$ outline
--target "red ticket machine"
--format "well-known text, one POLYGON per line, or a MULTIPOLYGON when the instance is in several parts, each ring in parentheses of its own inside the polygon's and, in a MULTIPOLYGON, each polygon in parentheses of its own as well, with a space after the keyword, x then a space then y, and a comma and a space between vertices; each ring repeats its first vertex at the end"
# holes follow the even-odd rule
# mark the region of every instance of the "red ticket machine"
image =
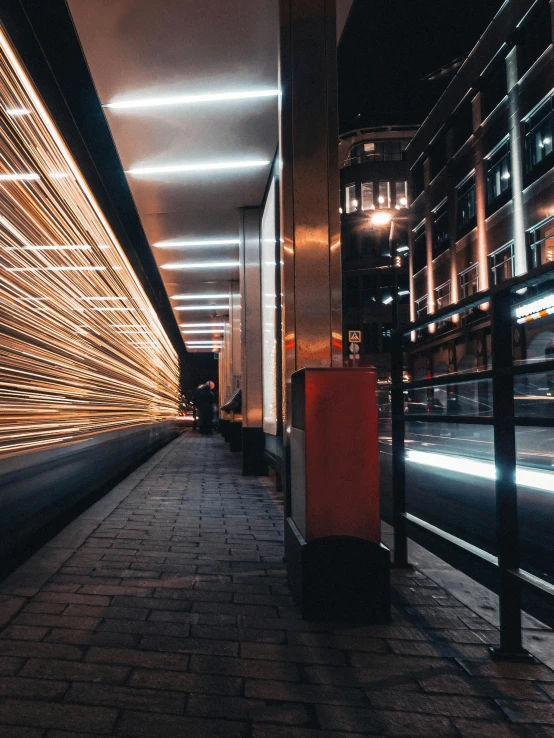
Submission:
POLYGON ((379 464, 375 371, 367 368, 338 369, 305 369, 292 374, 292 420, 290 436, 290 503, 285 525, 285 542, 288 577, 294 594, 306 619, 335 619, 359 622, 387 622, 390 618, 390 553, 380 542, 379 464))

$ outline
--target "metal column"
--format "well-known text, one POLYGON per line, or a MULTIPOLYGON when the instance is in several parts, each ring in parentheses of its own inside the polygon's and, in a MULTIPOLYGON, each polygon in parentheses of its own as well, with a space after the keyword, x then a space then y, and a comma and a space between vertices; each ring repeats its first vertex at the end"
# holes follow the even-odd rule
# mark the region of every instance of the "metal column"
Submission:
POLYGON ((279 69, 281 96, 280 116, 281 212, 283 319, 283 417, 285 425, 290 424, 290 376, 299 368, 342 366, 342 345, 338 141, 336 48, 336 0, 280 0, 280 62, 279 69))
POLYGON ((500 647, 491 649, 492 656, 498 659, 529 659, 529 654, 523 650, 521 636, 521 583, 510 573, 518 571, 520 565, 516 471, 516 444, 514 416, 515 412, 512 343, 511 291, 507 289, 496 294, 491 298, 493 413, 494 445, 496 476, 496 513, 499 577, 500 635, 500 647))
POLYGON ((243 475, 262 475, 267 473, 267 463, 264 458, 263 407, 262 384, 262 330, 260 208, 256 207, 240 208, 239 236, 240 240, 240 284, 242 327, 241 383, 242 393, 242 463, 243 475))

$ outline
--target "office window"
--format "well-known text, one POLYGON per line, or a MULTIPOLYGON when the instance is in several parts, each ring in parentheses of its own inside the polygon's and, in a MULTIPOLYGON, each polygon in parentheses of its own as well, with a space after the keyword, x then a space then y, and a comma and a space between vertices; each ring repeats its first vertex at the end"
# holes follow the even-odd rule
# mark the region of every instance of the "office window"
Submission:
POLYGON ((362 211, 370 210, 375 208, 373 190, 373 182, 365 182, 361 184, 361 207, 362 211))
POLYGON ((462 103, 454 115, 452 123, 454 150, 459 150, 464 143, 468 140, 473 133, 473 117, 472 102, 468 99, 462 103))
POLYGON ((349 155, 347 164, 354 164, 366 161, 401 161, 404 157, 404 152, 410 140, 382 140, 380 141, 365 141, 352 147, 349 155))
POLYGON ((408 206, 407 193, 407 181, 397 181, 394 183, 395 191, 395 205, 396 209, 406 208, 408 206))
POLYGON ((392 327, 393 329, 392 323, 383 323, 381 331, 382 337, 382 352, 389 352, 391 349, 392 327))
POLYGON ((446 166, 446 141, 445 136, 442 132, 432 145, 430 156, 431 162, 431 180, 446 166))
POLYGON ((481 108, 482 118, 484 119, 491 113, 507 94, 507 86, 506 65, 504 56, 500 56, 493 64, 484 77, 481 94, 481 108))
POLYGON ((491 285, 497 285, 504 281, 513 277, 514 255, 514 247, 513 243, 509 243, 496 251, 488 257, 489 261, 490 281, 491 285))
POLYGON ((451 301, 451 284, 450 280, 449 280, 433 290, 435 293, 435 299, 436 309, 438 310, 445 307, 449 305, 451 301))
POLYGON ((424 175, 424 162, 421 158, 418 163, 412 168, 411 173, 412 197, 414 199, 418 197, 423 191, 425 186, 424 175))
POLYGON ((534 268, 543 264, 554 262, 554 217, 541 225, 536 227, 528 232, 527 236, 529 249, 529 267, 534 268))
POLYGON ((433 259, 437 257, 448 249, 450 244, 447 203, 446 201, 434 212, 433 223, 433 259))
POLYGON ((426 234, 425 221, 413 230, 413 271, 415 275, 418 272, 427 265, 427 257, 426 234))
POLYGON ((428 311, 428 296, 426 295, 420 298, 415 300, 416 319, 422 318, 426 316, 428 311))
POLYGON ((508 141, 506 141, 488 158, 487 179, 487 204, 491 205, 499 198, 510 191, 511 187, 510 154, 508 141))
POLYGON ((463 299, 476 293, 479 289, 478 264, 474 264, 459 275, 460 299, 463 299))
POLYGON ((377 301, 377 290, 378 292, 377 277, 374 275, 366 275, 368 274, 362 276, 362 299, 364 307, 374 305, 377 301))
POLYGON ((554 115, 554 98, 550 97, 526 122, 525 150, 527 172, 531 172, 534 168, 553 153, 554 115))
POLYGON ((552 39, 550 11, 548 0, 541 0, 525 22, 519 30, 518 49, 518 65, 520 77, 524 74, 541 55, 550 44, 552 39))
POLYGON ((378 183, 378 208, 390 209, 391 205, 390 182, 386 181, 384 182, 382 181, 378 183))
POLYGON ((358 206, 358 202, 356 198, 356 184, 351 184, 346 186, 345 191, 345 207, 346 213, 351 213, 356 211, 358 206))
POLYGON ((476 219, 476 202, 475 175, 472 175, 463 182, 457 189, 457 226, 459 232, 467 230, 470 226, 474 224, 476 219))

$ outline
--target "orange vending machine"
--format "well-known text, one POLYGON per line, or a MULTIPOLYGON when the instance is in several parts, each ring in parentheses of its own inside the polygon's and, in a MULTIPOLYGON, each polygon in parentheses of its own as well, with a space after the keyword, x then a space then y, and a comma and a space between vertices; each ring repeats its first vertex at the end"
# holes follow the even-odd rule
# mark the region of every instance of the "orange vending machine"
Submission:
POLYGON ((375 371, 369 368, 329 369, 302 369, 292 375, 292 422, 290 432, 290 498, 285 525, 286 562, 289 580, 294 594, 306 619, 336 619, 357 622, 387 622, 390 618, 390 552, 380 541, 379 460, 375 371))

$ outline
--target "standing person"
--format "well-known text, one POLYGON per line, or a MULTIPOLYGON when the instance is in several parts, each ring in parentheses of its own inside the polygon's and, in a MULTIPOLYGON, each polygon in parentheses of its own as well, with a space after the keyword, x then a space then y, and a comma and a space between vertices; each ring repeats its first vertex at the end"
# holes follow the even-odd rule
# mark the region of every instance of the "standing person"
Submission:
POLYGON ((200 426, 200 432, 204 435, 212 435, 212 426, 213 406, 215 399, 213 390, 215 386, 213 382, 209 381, 197 390, 195 401, 198 411, 200 426))

